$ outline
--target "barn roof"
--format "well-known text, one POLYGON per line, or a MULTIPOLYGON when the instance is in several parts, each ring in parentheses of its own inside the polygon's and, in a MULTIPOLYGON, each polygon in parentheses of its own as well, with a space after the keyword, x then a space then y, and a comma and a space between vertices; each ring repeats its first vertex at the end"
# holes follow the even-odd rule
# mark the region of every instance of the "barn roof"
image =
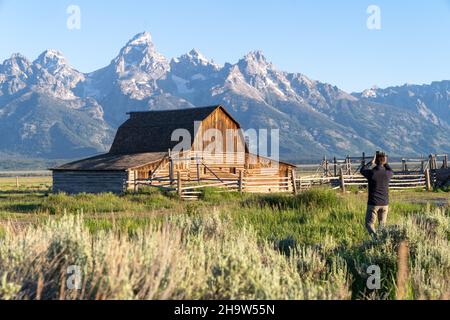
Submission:
POLYGON ((159 152, 154 153, 123 154, 113 154, 109 153, 73 162, 51 169, 55 171, 122 171, 154 163, 160 161, 166 157, 169 153, 159 152))
MULTIPOLYGON (((195 122, 204 120, 217 109, 219 108, 240 128, 239 123, 220 105, 215 106, 161 111, 133 112, 129 113, 130 118, 123 124, 119 128, 109 153, 100 155, 66 164, 56 168, 50 169, 56 171, 122 171, 143 166, 157 162, 168 156, 168 150, 174 148, 178 143, 178 141, 171 142, 171 137, 174 130, 179 129, 185 129, 189 131, 193 139, 195 135, 195 122)), ((280 162, 292 166, 292 164, 280 162)))
POLYGON ((171 141, 172 133, 177 129, 185 129, 191 134, 192 140, 195 135, 195 121, 202 121, 206 118, 218 108, 220 108, 235 122, 239 125, 223 107, 217 105, 208 107, 192 108, 177 110, 134 112, 129 113, 130 118, 123 124, 119 128, 110 151, 111 153, 120 154, 150 152, 165 152, 175 147, 179 141, 171 141))

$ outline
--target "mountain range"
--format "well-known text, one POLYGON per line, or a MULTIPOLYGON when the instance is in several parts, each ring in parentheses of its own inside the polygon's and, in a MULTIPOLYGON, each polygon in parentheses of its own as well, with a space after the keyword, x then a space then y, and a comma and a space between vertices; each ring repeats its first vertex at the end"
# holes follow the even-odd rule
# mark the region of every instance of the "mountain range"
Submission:
POLYGON ((121 50, 108 66, 90 73, 82 73, 73 68, 61 52, 54 50, 46 50, 34 62, 19 54, 14 54, 0 65, 0 154, 49 159, 84 157, 108 150, 117 128, 127 117, 126 113, 131 111, 162 110, 221 104, 246 128, 280 128, 280 153, 283 159, 317 159, 324 155, 336 155, 359 154, 364 151, 384 150, 392 155, 403 156, 425 154, 433 152, 450 152, 450 81, 435 82, 430 85, 407 85, 383 89, 373 88, 360 93, 347 93, 335 86, 313 80, 302 74, 279 71, 260 51, 250 52, 236 63, 220 65, 205 57, 196 49, 170 60, 157 51, 149 33, 145 31, 132 38, 121 50))

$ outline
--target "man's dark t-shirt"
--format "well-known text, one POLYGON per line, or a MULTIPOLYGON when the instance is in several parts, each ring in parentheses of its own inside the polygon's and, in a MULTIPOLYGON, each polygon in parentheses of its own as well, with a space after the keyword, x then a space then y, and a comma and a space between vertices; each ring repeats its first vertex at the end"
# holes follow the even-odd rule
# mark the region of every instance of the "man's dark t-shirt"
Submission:
POLYGON ((389 183, 393 176, 393 172, 389 165, 387 164, 383 166, 379 165, 370 170, 370 164, 361 169, 361 174, 368 179, 369 192, 368 205, 379 206, 385 206, 389 205, 389 183))

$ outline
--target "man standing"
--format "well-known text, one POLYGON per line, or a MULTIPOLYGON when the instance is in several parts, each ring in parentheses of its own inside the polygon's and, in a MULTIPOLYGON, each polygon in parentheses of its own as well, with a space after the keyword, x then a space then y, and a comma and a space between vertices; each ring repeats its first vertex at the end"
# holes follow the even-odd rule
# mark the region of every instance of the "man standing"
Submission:
POLYGON ((368 205, 366 215, 365 224, 368 231, 372 236, 376 235, 375 223, 377 219, 380 226, 385 226, 389 209, 389 183, 393 176, 393 172, 387 162, 387 156, 383 153, 377 152, 372 162, 362 167, 360 172, 368 181, 368 188, 369 192, 368 201, 368 205))

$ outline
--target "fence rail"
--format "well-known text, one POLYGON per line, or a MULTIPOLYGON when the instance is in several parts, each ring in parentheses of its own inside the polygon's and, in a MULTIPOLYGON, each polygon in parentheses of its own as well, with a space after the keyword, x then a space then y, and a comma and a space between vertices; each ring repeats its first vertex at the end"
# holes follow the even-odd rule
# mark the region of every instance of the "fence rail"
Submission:
MULTIPOLYGON (((220 181, 210 178, 197 181, 187 180, 178 175, 176 180, 164 179, 141 180, 131 181, 128 183, 134 183, 136 191, 141 186, 150 186, 157 187, 164 190, 177 192, 180 197, 186 200, 197 200, 206 188, 223 188, 222 192, 240 192, 263 193, 273 192, 282 193, 296 193, 318 186, 327 186, 333 189, 339 189, 346 191, 347 187, 352 187, 365 188, 368 184, 366 178, 361 175, 342 175, 338 177, 319 177, 309 176, 296 178, 295 175, 288 177, 240 177, 236 179, 227 178, 220 181)), ((396 174, 391 181, 390 186, 390 190, 404 190, 421 188, 424 189, 430 189, 428 182, 427 174, 396 174)))
MULTIPOLYGON (((359 174, 359 170, 367 159, 364 153, 362 157, 347 157, 344 161, 334 158, 332 163, 325 158, 313 175, 300 177, 296 177, 296 172, 292 171, 286 176, 277 176, 277 171, 261 171, 260 175, 246 176, 244 168, 238 167, 238 173, 231 174, 216 169, 213 160, 230 157, 226 154, 217 154, 213 156, 205 156, 190 152, 175 160, 178 161, 197 161, 197 179, 191 179, 189 175, 177 173, 169 166, 169 175, 164 170, 159 177, 153 175, 148 179, 127 181, 128 185, 136 191, 142 186, 150 186, 177 193, 182 198, 188 200, 196 200, 209 187, 221 188, 221 192, 225 192, 278 193, 297 193, 318 186, 328 187, 332 189, 341 189, 344 193, 348 187, 355 188, 366 188, 368 183, 366 178, 359 174), (204 166, 204 170, 208 171, 210 175, 206 177, 200 177, 198 171, 200 166, 204 166), (203 163, 206 159, 208 164, 203 163)), ((431 190, 436 180, 436 173, 439 169, 441 159, 443 168, 448 168, 448 155, 430 155, 429 159, 402 159, 401 170, 395 173, 390 183, 390 190, 422 189, 431 190)), ((234 154, 234 160, 246 160, 241 154, 234 154)))
MULTIPOLYGON (((329 185, 334 189, 341 189, 345 191, 347 186, 360 187, 367 187, 368 183, 366 178, 363 176, 358 174, 348 175, 341 174, 337 177, 316 177, 312 176, 308 177, 301 177, 296 179, 297 187, 301 189, 308 189, 316 185, 329 185)), ((430 171, 426 170, 423 174, 418 174, 414 172, 410 173, 395 174, 390 183, 390 189, 394 190, 423 188, 424 189, 431 190, 431 178, 430 171)))

